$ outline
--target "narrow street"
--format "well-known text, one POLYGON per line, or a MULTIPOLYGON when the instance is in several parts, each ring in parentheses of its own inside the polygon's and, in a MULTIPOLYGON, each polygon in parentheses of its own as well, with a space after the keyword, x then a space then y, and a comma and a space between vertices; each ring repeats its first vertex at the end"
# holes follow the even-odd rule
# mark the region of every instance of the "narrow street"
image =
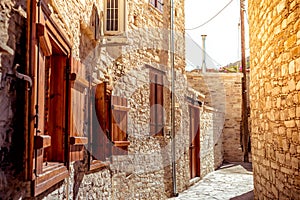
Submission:
POLYGON ((206 176, 200 181, 182 193, 180 193, 178 197, 169 199, 176 200, 210 200, 226 200, 230 199, 237 200, 248 200, 253 199, 253 181, 252 168, 250 163, 228 163, 225 164, 217 170, 211 173, 206 176))

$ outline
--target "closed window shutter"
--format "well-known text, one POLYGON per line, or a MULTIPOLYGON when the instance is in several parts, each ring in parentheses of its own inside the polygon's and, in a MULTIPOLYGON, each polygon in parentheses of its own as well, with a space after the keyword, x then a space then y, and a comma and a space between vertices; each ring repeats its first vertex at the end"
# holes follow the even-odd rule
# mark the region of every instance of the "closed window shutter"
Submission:
POLYGON ((163 133, 163 126, 164 128, 163 120, 164 116, 163 115, 163 86, 158 84, 157 85, 157 89, 156 93, 157 103, 156 108, 157 106, 156 121, 156 133, 160 135, 164 134, 163 133))
POLYGON ((156 114, 155 110, 156 98, 156 84, 154 83, 150 83, 150 110, 151 108, 150 113, 150 135, 152 135, 156 133, 156 114))
POLYGON ((163 122, 164 118, 163 113, 163 75, 159 73, 155 72, 150 72, 150 94, 149 98, 150 102, 150 135, 162 135, 163 133, 163 126, 164 126, 163 122))

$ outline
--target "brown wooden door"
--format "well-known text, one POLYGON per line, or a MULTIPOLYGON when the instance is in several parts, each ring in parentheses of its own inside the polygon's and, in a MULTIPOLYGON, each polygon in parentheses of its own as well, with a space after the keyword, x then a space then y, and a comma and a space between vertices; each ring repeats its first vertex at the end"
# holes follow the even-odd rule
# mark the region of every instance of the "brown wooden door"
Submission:
POLYGON ((189 109, 190 113, 190 171, 191 179, 195 177, 199 177, 200 175, 200 112, 199 108, 192 106, 191 105, 189 109))

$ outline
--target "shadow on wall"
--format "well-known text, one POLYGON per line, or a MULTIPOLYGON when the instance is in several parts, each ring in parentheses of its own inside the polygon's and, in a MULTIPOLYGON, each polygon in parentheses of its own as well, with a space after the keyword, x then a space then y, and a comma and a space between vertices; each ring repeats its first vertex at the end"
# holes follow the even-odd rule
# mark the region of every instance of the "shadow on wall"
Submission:
POLYGON ((7 0, 0 4, 1 11, 0 15, 5 20, 1 22, 9 25, 0 31, 3 37, 7 37, 6 45, 14 50, 14 55, 1 55, 1 61, 2 75, 0 91, 0 197, 5 199, 8 198, 14 199, 19 198, 25 194, 22 188, 25 188, 22 182, 22 173, 24 169, 24 147, 25 143, 24 128, 24 118, 25 104, 23 103, 25 100, 25 89, 26 83, 15 76, 13 68, 16 64, 19 64, 18 72, 24 73, 26 64, 26 1, 17 0, 13 6, 9 0, 7 0))

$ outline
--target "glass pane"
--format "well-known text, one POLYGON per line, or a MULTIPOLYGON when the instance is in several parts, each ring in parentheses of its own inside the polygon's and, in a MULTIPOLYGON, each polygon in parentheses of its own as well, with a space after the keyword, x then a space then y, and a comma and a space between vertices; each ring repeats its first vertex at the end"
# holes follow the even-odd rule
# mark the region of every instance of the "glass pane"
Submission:
POLYGON ((111 0, 107 0, 107 8, 111 8, 111 0))
POLYGON ((115 8, 118 8, 118 1, 120 0, 115 0, 115 8))
POLYGON ((118 29, 118 20, 114 20, 114 30, 117 31, 118 29))
POLYGON ((115 11, 114 19, 116 19, 117 21, 118 17, 118 9, 115 9, 114 13, 115 11))
POLYGON ((112 22, 109 20, 107 20, 106 29, 109 31, 111 28, 110 23, 112 22))
POLYGON ((111 12, 108 8, 107 13, 107 20, 111 19, 111 12))

